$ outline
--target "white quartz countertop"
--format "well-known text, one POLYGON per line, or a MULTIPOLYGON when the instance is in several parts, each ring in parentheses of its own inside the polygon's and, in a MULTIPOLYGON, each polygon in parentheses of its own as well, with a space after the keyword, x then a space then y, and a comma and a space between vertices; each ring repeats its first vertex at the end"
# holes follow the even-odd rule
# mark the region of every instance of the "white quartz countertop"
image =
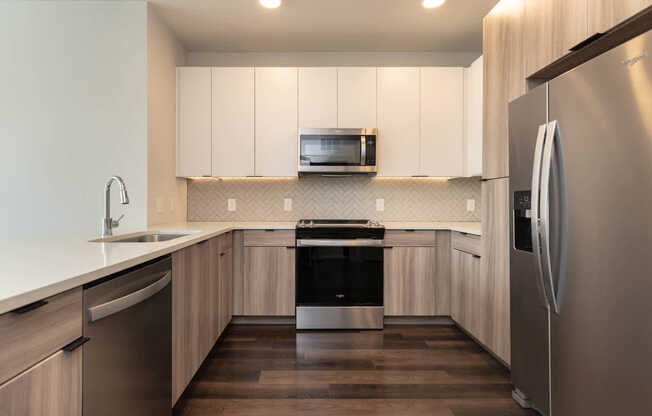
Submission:
MULTIPOLYGON (((297 222, 189 222, 151 226, 149 231, 180 231, 190 235, 163 242, 145 243, 100 243, 86 241, 78 237, 72 237, 13 239, 0 242, 0 314, 4 313, 137 265, 232 230, 243 229, 294 229, 297 222)), ((480 235, 481 226, 479 222, 385 222, 386 229, 450 230, 480 235)))

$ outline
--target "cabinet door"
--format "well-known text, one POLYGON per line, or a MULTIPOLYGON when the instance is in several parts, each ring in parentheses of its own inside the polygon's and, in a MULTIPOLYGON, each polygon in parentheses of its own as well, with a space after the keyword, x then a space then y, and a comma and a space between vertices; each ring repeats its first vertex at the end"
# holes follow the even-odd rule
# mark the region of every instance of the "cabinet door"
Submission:
POLYGON ((525 2, 524 52, 525 56, 526 75, 529 76, 567 54, 573 46, 577 45, 588 37, 587 30, 587 11, 586 0, 529 0, 525 2))
POLYGON ((377 71, 375 67, 339 67, 338 70, 338 128, 373 128, 377 127, 377 71))
POLYGON ((244 304, 244 315, 255 316, 293 316, 295 312, 295 253, 293 248, 283 247, 245 247, 244 304))
POLYGON ((254 175, 254 68, 212 68, 212 176, 219 177, 238 177, 254 175))
POLYGON ((598 33, 604 33, 616 25, 646 8, 652 5, 652 0, 588 0, 588 32, 589 36, 598 33))
POLYGON ((482 140, 483 134, 482 130, 483 126, 483 58, 481 55, 465 72, 465 108, 466 118, 465 141, 465 163, 464 176, 482 176, 482 140))
POLYGON ((297 75, 297 68, 255 68, 255 175, 278 177, 297 176, 297 133, 297 88, 298 84, 297 75))
POLYGON ((390 316, 431 316, 436 314, 435 301, 435 247, 394 247, 384 249, 384 293, 385 315, 390 316))
POLYGON ((211 331, 209 321, 211 314, 207 304, 211 291, 209 285, 210 268, 207 254, 210 244, 203 242, 172 253, 173 282, 172 293, 172 379, 173 404, 177 400, 201 364, 208 350, 209 340, 211 331))
POLYGON ((183 177, 200 176, 211 176, 211 168, 211 67, 178 67, 177 72, 177 176, 183 177))
POLYGON ((508 154, 508 102, 524 94, 526 90, 522 50, 523 1, 502 1, 484 18, 483 27, 484 94, 483 139, 483 178, 488 179, 504 177, 508 176, 509 159, 508 154))
POLYGON ((464 69, 452 67, 425 67, 420 69, 420 117, 421 123, 420 146, 420 174, 429 176, 450 177, 464 176, 464 69))
POLYGON ((490 301, 490 314, 491 320, 487 344, 496 354, 506 362, 510 363, 510 337, 509 256, 509 179, 506 178, 482 182, 482 245, 481 278, 488 288, 489 293, 487 297, 490 301))
POLYGON ((466 297, 464 273, 465 269, 464 260, 464 253, 453 249, 451 252, 451 318, 463 327, 466 327, 465 305, 466 297))
POLYGON ((488 297, 489 293, 486 286, 482 284, 480 271, 481 261, 479 257, 459 250, 453 249, 451 253, 452 270, 451 285, 451 316, 455 321, 482 343, 487 343, 487 337, 483 335, 490 322, 490 317, 487 313, 488 297))
POLYGON ((411 176, 419 174, 419 142, 420 138, 419 129, 419 76, 420 72, 418 68, 378 68, 378 118, 379 136, 377 141, 378 155, 378 167, 380 176, 411 176))
POLYGON ((220 293, 220 302, 219 300, 220 310, 219 314, 220 319, 218 336, 222 334, 224 330, 231 321, 233 304, 233 251, 232 247, 220 252, 220 261, 219 259, 220 270, 219 274, 220 278, 220 285, 219 289, 220 293))
POLYGON ((299 127, 304 128, 337 128, 338 107, 338 92, 337 83, 338 79, 337 68, 333 67, 327 67, 325 68, 299 68, 298 73, 299 84, 298 88, 299 114, 299 127))
POLYGON ((221 332, 222 286, 221 281, 222 277, 221 272, 221 255, 220 236, 208 240, 206 253, 201 253, 207 257, 203 261, 207 263, 209 268, 206 282, 207 288, 203 301, 207 324, 205 328, 199 328, 206 335, 203 339, 202 351, 208 353, 215 343, 221 332))
POLYGON ((71 352, 60 351, 47 358, 11 380, 0 386, 0 415, 41 416, 81 416, 82 412, 82 349, 79 348, 71 352))

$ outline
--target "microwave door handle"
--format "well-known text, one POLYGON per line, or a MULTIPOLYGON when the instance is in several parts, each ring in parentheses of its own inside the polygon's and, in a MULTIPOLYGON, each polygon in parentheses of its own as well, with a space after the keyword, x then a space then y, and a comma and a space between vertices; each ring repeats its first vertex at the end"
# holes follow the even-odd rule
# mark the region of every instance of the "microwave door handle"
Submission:
POLYGON ((531 235, 536 268, 536 283, 540 298, 544 307, 549 307, 549 303, 547 297, 544 287, 544 278, 541 254, 540 233, 540 221, 539 198, 541 179, 541 171, 542 157, 546 135, 546 125, 544 124, 539 126, 535 147, 532 174, 531 197, 531 235))
POLYGON ((361 149, 360 164, 361 166, 365 166, 366 164, 366 138, 363 134, 361 137, 361 149))

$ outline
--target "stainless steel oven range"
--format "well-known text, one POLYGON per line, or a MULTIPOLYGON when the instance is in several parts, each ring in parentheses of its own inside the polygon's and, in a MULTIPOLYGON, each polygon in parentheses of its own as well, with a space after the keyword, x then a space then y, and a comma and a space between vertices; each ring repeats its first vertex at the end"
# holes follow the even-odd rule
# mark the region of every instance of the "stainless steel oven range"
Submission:
POLYGON ((367 220, 300 220, 296 229, 296 329, 379 329, 383 327, 384 308, 383 299, 383 252, 385 228, 381 224, 367 220))

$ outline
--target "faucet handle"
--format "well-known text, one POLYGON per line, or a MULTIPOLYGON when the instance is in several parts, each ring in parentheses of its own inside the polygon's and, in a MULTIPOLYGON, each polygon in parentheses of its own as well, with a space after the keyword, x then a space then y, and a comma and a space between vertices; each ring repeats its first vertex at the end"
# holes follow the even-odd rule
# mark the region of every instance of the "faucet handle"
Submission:
POLYGON ((112 220, 112 227, 118 227, 120 223, 120 221, 124 218, 125 214, 123 214, 116 220, 112 220))

